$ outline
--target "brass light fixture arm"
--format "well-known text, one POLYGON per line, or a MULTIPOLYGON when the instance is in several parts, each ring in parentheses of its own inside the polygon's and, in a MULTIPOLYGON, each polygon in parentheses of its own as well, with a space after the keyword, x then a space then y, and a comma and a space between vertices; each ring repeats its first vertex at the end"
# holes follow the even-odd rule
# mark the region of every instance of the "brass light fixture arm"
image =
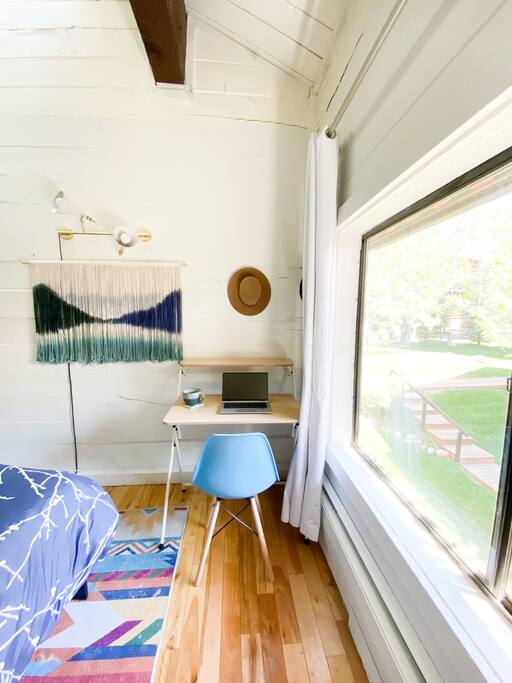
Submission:
MULTIPOLYGON (((96 231, 86 230, 82 221, 82 230, 80 231, 69 228, 59 228, 57 232, 60 238, 67 240, 71 240, 75 236, 80 236, 84 235, 91 236, 107 236, 112 238, 112 232, 108 231, 96 231)), ((136 234, 140 240, 144 242, 149 242, 152 238, 152 233, 148 230, 141 230, 136 234)))
POLYGON ((82 231, 82 233, 87 234, 87 231, 85 227, 85 221, 91 222, 94 223, 96 222, 94 218, 85 214, 81 214, 83 215, 80 215, 80 220, 82 231))

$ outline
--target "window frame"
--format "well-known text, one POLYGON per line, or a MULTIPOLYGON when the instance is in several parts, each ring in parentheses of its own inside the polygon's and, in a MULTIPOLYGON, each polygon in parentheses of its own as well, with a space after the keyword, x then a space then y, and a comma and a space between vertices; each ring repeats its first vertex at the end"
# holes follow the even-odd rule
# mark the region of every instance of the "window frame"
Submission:
POLYGON ((512 620, 512 597, 505 593, 509 571, 512 571, 512 394, 509 389, 509 396, 501 470, 487 566, 485 575, 475 572, 453 549, 449 542, 445 540, 431 523, 398 488, 387 474, 360 446, 356 441, 358 416, 360 401, 359 391, 362 361, 362 330, 365 299, 365 279, 367 262, 368 240, 373 236, 384 231, 411 216, 417 214, 474 182, 512 162, 512 146, 504 150, 435 190, 363 233, 361 241, 357 293, 357 307, 356 316, 351 439, 350 445, 378 475, 394 493, 445 549, 469 578, 473 580, 494 603, 512 620))

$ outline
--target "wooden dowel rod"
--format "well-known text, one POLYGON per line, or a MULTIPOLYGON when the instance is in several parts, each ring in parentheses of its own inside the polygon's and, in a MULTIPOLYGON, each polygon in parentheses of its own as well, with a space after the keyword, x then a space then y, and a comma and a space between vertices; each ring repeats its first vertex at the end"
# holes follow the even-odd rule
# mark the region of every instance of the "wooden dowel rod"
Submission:
POLYGON ((103 261, 95 260, 78 260, 70 259, 65 261, 55 260, 23 260, 22 264, 57 264, 61 265, 74 264, 86 265, 84 264, 111 265, 147 265, 151 266, 164 265, 185 266, 188 264, 183 261, 168 261, 130 260, 103 261))

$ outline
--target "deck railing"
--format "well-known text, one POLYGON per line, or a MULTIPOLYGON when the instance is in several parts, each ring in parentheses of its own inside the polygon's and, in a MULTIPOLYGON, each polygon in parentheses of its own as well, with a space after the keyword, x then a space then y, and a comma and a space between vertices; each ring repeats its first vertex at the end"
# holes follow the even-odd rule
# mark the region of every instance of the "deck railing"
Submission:
POLYGON ((464 436, 472 441, 472 437, 463 430, 461 426, 456 423, 451 416, 446 413, 436 404, 421 390, 404 380, 402 381, 402 397, 405 395, 406 387, 420 397, 422 401, 421 414, 421 425, 423 430, 427 432, 427 426, 426 422, 428 407, 429 405, 449 423, 447 427, 452 426, 457 432, 455 446, 455 462, 460 463, 462 443, 464 436))

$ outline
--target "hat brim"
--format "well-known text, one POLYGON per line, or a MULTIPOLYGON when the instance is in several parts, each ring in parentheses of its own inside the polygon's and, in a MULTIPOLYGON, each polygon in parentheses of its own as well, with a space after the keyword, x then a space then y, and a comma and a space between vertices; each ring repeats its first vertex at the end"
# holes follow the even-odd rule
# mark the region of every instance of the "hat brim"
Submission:
POLYGON ((229 300, 234 309, 241 314, 249 316, 259 314, 268 306, 271 296, 271 286, 266 276, 260 271, 254 268, 247 267, 237 270, 231 277, 228 283, 227 291, 229 300), (257 279, 261 287, 261 293, 258 299, 254 304, 248 305, 240 298, 239 288, 242 280, 250 275, 257 279))

